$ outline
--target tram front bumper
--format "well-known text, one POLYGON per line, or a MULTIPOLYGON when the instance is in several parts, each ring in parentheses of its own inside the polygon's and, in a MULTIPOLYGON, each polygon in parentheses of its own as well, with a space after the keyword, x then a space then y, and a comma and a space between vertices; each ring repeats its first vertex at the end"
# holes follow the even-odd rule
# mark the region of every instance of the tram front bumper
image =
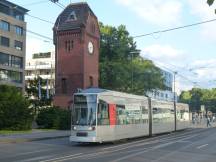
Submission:
POLYGON ((69 142, 84 142, 88 143, 88 142, 92 143, 101 142, 99 143, 103 142, 99 139, 95 137, 84 137, 70 136, 69 140, 71 141, 69 142))

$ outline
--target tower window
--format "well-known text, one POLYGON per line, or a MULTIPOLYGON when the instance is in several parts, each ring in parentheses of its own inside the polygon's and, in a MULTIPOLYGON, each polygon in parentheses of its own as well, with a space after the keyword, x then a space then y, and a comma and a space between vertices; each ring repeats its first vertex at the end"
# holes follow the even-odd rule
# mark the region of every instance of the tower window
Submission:
POLYGON ((70 52, 73 48, 74 44, 74 41, 72 40, 68 41, 65 41, 65 50, 66 52, 70 52))
POLYGON ((93 87, 93 77, 91 76, 89 77, 90 87, 93 87))
POLYGON ((92 21, 91 28, 91 32, 94 33, 95 33, 96 28, 95 30, 95 25, 92 21))
POLYGON ((65 94, 67 93, 67 82, 66 78, 62 78, 62 93, 65 94))
POLYGON ((72 11, 68 18, 68 21, 73 21, 77 20, 77 17, 75 11, 72 11))

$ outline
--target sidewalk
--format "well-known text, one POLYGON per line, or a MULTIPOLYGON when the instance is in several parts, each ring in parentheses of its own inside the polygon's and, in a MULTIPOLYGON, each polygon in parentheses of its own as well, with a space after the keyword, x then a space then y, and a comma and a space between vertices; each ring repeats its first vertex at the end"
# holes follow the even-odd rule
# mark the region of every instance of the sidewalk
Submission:
MULTIPOLYGON (((206 119, 204 119, 198 122, 195 122, 190 124, 191 128, 209 128, 207 127, 207 123, 206 119)), ((216 127, 216 122, 210 122, 211 126, 212 127, 216 127)))
POLYGON ((57 130, 41 131, 43 130, 32 130, 32 132, 31 133, 21 134, 2 135, 0 135, 0 143, 14 143, 23 142, 36 141, 40 140, 53 139, 60 138, 69 137, 70 133, 70 130, 65 131, 57 130))

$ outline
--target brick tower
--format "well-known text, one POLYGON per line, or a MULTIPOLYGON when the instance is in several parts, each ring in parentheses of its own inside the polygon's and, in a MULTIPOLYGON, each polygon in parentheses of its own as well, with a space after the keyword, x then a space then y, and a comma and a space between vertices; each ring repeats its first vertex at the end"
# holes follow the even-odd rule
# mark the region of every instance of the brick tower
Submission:
POLYGON ((59 106, 64 108, 68 108, 72 102, 73 97, 73 93, 77 92, 78 88, 83 89, 90 87, 98 87, 99 55, 100 38, 99 27, 98 23, 97 18, 93 12, 90 8, 87 3, 74 3, 67 6, 64 10, 58 17, 56 21, 53 29, 54 35, 54 42, 56 54, 56 63, 55 84, 55 88, 54 105, 59 106))

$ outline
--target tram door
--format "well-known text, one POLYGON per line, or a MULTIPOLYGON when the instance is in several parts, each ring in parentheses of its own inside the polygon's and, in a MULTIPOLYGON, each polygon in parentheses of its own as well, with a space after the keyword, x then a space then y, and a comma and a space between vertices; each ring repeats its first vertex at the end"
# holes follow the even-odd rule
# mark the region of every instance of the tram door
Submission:
POLYGON ((109 115, 110 125, 111 127, 115 127, 116 123, 116 105, 114 104, 109 104, 109 115))

